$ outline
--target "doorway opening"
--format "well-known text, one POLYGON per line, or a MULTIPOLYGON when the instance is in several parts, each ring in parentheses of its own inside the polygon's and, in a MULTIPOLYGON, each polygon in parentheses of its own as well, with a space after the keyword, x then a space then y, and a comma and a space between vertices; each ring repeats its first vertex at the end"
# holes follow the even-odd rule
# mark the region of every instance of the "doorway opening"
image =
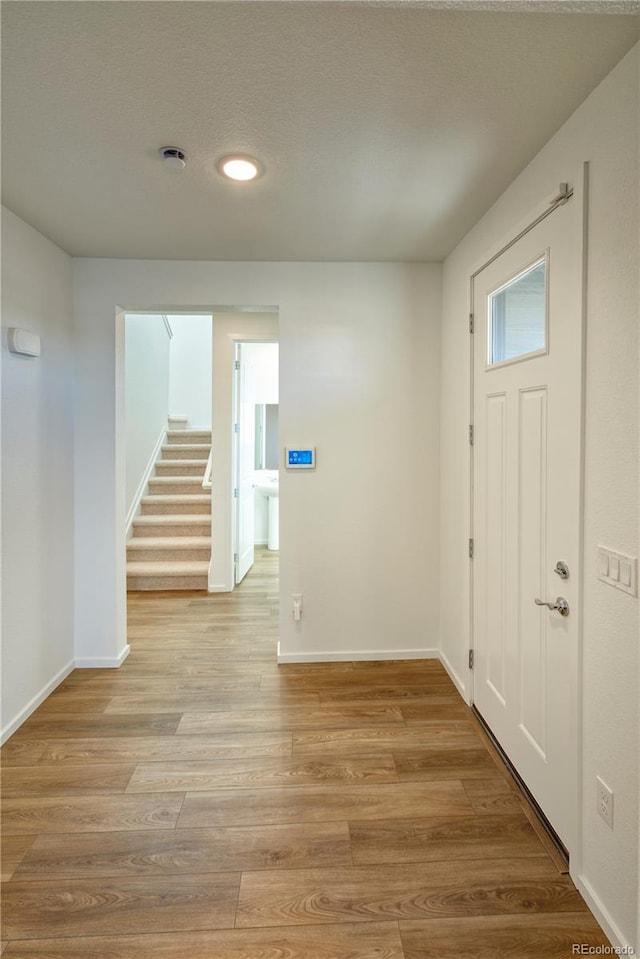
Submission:
POLYGON ((145 313, 130 312, 124 317, 125 395, 126 554, 128 591, 208 590, 211 544, 212 364, 213 314, 145 313))
POLYGON ((276 341, 236 341, 234 353, 233 467, 234 475, 233 521, 234 533, 233 559, 234 569, 234 584, 238 585, 253 566, 256 547, 265 547, 276 554, 279 549, 279 451, 278 428, 279 393, 279 346, 276 341))

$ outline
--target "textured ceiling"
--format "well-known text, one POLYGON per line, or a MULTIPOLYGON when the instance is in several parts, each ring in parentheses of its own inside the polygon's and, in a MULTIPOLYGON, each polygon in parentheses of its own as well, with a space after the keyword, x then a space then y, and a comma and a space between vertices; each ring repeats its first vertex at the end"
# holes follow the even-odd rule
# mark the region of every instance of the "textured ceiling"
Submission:
POLYGON ((527 13, 443 8, 447 3, 177 2, 4 2, 2 16, 3 200, 7 206, 73 255, 186 259, 441 260, 595 86, 638 39, 637 16, 536 12, 541 3, 524 3, 527 13), (245 150, 263 161, 266 175, 254 184, 240 185, 221 180, 214 166, 219 155, 245 150), (179 145, 190 159, 184 172, 171 174, 156 156, 162 145, 179 145))

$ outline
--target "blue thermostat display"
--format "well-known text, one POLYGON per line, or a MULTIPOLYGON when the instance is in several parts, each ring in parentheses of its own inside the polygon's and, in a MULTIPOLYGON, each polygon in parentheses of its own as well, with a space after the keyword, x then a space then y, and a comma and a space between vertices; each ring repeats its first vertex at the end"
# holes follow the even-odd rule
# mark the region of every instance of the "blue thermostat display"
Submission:
POLYGON ((287 448, 285 450, 285 464, 288 469, 292 468, 315 469, 315 447, 307 448, 287 448))
POLYGON ((289 465, 310 465, 312 462, 312 454, 311 450, 289 450, 289 465))

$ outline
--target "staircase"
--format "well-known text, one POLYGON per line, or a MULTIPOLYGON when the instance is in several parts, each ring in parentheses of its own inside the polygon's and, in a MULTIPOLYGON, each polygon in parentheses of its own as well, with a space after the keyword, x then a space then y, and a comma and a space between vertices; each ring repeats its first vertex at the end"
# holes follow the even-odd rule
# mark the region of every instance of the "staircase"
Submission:
POLYGON ((127 590, 206 590, 208 586, 208 572, 211 553, 211 491, 201 488, 211 448, 211 431, 183 429, 169 429, 146 493, 141 501, 141 512, 132 522, 132 536, 127 543, 127 590))

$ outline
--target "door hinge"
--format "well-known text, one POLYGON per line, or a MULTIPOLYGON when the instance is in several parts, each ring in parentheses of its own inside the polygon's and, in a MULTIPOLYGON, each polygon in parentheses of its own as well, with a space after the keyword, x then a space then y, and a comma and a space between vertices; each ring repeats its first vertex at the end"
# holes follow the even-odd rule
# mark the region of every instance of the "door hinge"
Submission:
POLYGON ((468 552, 469 558, 473 558, 474 554, 474 539, 470 538, 468 542, 468 552))
POLYGON ((474 314, 470 312, 469 317, 469 330, 470 334, 474 334, 474 314))
POLYGON ((469 439, 469 445, 473 446, 474 444, 474 428, 473 424, 469 424, 469 431, 468 435, 469 439))
POLYGON ((234 553, 233 558, 234 563, 238 564, 237 563, 239 562, 239 555, 238 553, 234 553))
POLYGON ((468 658, 468 665, 469 669, 473 669, 474 667, 474 650, 470 648, 468 658))
POLYGON ((233 494, 234 498, 239 498, 239 488, 234 488, 233 494))
POLYGON ((240 432, 240 427, 239 423, 235 423, 234 426, 234 434, 239 434, 240 432))
POLYGON ((240 369, 240 362, 239 360, 235 360, 234 365, 234 369, 237 371, 241 370, 240 369))

